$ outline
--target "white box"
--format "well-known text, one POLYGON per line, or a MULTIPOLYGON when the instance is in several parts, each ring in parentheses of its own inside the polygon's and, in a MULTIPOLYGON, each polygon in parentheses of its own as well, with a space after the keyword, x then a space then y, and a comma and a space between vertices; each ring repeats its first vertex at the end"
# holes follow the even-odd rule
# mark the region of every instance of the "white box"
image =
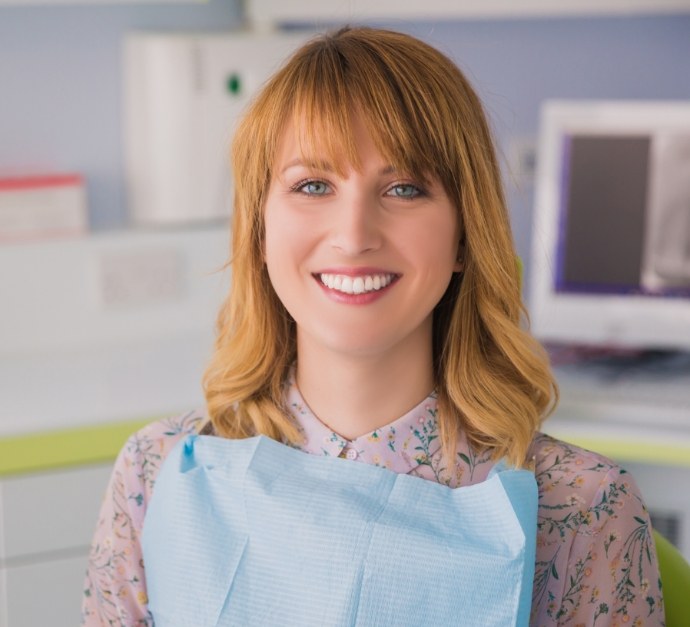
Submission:
POLYGON ((57 175, 31 176, 5 178, 0 178, 0 242, 20 241, 29 239, 81 235, 88 231, 88 216, 85 189, 82 177, 74 174, 57 175))

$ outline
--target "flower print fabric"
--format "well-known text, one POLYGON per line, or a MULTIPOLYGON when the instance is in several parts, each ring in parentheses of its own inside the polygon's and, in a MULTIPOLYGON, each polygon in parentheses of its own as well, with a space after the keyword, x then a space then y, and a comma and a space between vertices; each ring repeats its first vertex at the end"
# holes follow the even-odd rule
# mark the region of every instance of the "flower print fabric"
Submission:
MULTIPOLYGON (((539 495, 537 549, 531 623, 534 627, 561 625, 583 626, 655 626, 664 624, 658 568, 648 515, 634 481, 621 467, 601 456, 538 433, 532 444, 539 495)), ((91 549, 84 594, 82 626, 151 626, 154 622, 147 608, 146 585, 140 543, 147 504, 151 498, 157 475, 169 451, 186 435, 197 432, 206 417, 201 411, 153 423, 130 437, 117 459, 103 503, 91 549)), ((433 394, 405 415, 386 426, 350 441, 333 432, 310 411, 293 382, 287 390, 287 403, 305 438, 298 448, 309 454, 340 456, 455 487, 468 486, 485 480, 493 464, 488 455, 475 453, 461 436, 454 467, 448 468, 442 464, 437 423, 437 402, 433 394)))

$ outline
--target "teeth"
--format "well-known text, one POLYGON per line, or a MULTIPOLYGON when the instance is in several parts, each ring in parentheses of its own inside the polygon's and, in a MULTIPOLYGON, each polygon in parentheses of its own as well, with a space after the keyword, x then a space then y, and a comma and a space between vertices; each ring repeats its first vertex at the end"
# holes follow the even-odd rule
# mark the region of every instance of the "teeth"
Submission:
POLYGON ((349 294, 360 294, 369 292, 379 290, 389 285, 395 276, 390 274, 359 276, 354 278, 346 275, 324 274, 320 274, 319 277, 322 283, 329 288, 349 294))

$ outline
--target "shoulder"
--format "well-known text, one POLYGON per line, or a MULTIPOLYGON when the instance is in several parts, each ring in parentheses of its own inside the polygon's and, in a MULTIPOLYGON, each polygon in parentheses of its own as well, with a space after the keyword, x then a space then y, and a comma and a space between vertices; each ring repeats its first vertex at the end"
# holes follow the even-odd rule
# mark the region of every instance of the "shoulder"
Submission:
POLYGON ((535 475, 539 491, 540 523, 552 532, 557 529, 560 535, 571 533, 593 534, 602 530, 611 520, 615 520, 624 507, 628 513, 644 507, 639 490, 632 478, 624 468, 607 457, 540 433, 535 437, 530 451, 535 461, 535 475))
POLYGON ((540 493, 540 501, 562 506, 577 506, 578 510, 585 506, 590 506, 597 502, 597 495, 618 485, 623 490, 637 493, 637 489, 629 478, 627 471, 617 463, 600 454, 554 438, 540 432, 533 440, 530 451, 535 463, 535 475, 540 493))
POLYGON ((149 423, 129 437, 127 444, 139 442, 160 447, 172 447, 181 439, 188 435, 197 433, 207 418, 205 410, 194 410, 189 412, 175 416, 165 418, 149 423))
POLYGON ((543 465, 556 463, 579 467, 584 466, 590 466, 599 471, 617 466, 615 462, 602 455, 540 432, 535 435, 530 448, 530 454, 535 457, 535 463, 543 465))
POLYGON ((530 456, 534 458, 535 468, 535 474, 545 485, 555 482, 561 483, 565 480, 570 480, 576 477, 581 478, 573 483, 572 488, 591 490, 597 490, 606 478, 621 474, 627 474, 625 470, 616 462, 605 456, 553 437, 544 433, 537 433, 530 448, 530 456))
POLYGON ((169 453, 177 444, 181 440, 192 434, 196 434, 206 421, 206 413, 201 409, 176 416, 163 419, 150 423, 130 436, 122 448, 115 464, 114 473, 121 473, 127 483, 137 483, 141 491, 139 498, 148 501, 152 493, 155 481, 162 466, 169 453))

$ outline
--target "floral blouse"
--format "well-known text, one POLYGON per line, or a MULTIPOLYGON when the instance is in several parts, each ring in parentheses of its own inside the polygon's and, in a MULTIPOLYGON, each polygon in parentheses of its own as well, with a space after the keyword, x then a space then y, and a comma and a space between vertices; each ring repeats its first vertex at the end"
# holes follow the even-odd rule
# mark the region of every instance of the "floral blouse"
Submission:
MULTIPOLYGON (((634 481, 625 470, 604 457, 541 434, 536 435, 530 452, 535 458, 535 473, 539 490, 538 529, 531 623, 535 627, 559 625, 586 626, 656 626, 664 624, 661 587, 649 516, 634 481)), ((183 438, 198 431, 206 416, 201 411, 153 423, 130 437, 118 457, 104 499, 90 553, 82 611, 82 626, 150 626, 155 623, 148 609, 144 566, 140 542, 147 506, 155 486, 156 477, 169 451, 183 438)), ((310 411, 293 382, 287 392, 288 404, 305 438, 299 448, 307 454, 341 456, 356 462, 379 465, 398 473, 406 473, 453 487, 468 486, 485 480, 493 464, 487 455, 475 454, 462 436, 458 443, 455 467, 442 467, 437 422, 437 402, 433 394, 401 418, 350 442, 332 431, 310 411)))

